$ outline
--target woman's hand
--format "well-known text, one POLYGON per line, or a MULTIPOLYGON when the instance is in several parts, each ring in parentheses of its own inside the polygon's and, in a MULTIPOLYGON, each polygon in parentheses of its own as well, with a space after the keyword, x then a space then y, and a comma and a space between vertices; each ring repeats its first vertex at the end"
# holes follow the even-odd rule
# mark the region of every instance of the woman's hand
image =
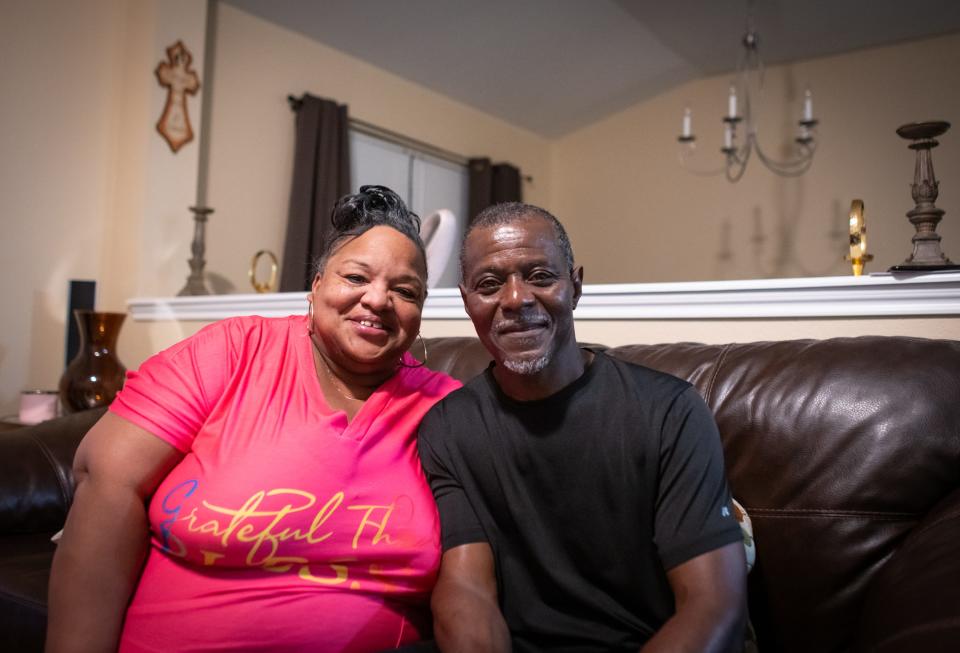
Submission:
POLYGON ((161 481, 184 455, 162 440, 125 419, 107 412, 81 441, 74 462, 76 494, 52 565, 46 650, 50 653, 66 651, 116 651, 125 611, 141 571, 147 548, 149 531, 145 504, 161 481))

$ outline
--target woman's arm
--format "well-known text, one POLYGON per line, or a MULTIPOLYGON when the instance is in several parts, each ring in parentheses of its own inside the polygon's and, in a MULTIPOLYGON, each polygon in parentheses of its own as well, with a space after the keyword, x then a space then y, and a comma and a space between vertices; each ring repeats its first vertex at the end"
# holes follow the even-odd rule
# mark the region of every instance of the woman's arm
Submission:
POLYGON ((147 498, 184 455, 167 443, 123 418, 107 412, 81 441, 74 462, 76 493, 52 564, 46 649, 48 653, 116 650, 126 608, 140 574, 148 543, 147 498))
POLYGON ((472 543, 451 548, 443 554, 439 577, 431 598, 431 606, 434 618, 434 633, 438 647, 442 651, 462 653, 480 652, 491 653, 509 652, 511 648, 509 632, 498 605, 494 561, 490 546, 486 543, 472 543))

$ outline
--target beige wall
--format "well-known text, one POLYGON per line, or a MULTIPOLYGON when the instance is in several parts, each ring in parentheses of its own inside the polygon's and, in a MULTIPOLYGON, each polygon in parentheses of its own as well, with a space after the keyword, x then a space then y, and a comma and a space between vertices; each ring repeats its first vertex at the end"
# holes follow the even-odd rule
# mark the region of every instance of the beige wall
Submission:
POLYGON ((65 302, 68 278, 102 279, 105 271, 106 217, 112 212, 118 142, 114 128, 122 78, 126 2, 102 0, 81 5, 66 2, 4 3, 0 32, 0 88, 4 89, 0 135, 0 210, 3 216, 3 237, 0 241, 0 275, 3 279, 3 310, 0 314, 0 414, 15 412, 17 395, 22 388, 55 388, 63 362, 65 302))
POLYGON ((513 162, 535 179, 524 187, 528 200, 545 204, 549 196, 549 145, 548 141, 293 32, 278 27, 226 4, 219 7, 212 114, 209 201, 216 211, 209 224, 208 267, 220 289, 251 293, 247 272, 254 252, 266 248, 282 256, 292 170, 295 118, 286 101, 287 96, 306 92, 347 104, 351 116, 466 156, 485 155, 513 162))
POLYGON ((3 237, 0 241, 0 276, 3 280, 3 310, 0 314, 0 368, 4 377, 0 411, 8 414, 19 389, 32 386, 51 387, 57 378, 40 374, 29 362, 63 358, 64 295, 68 278, 98 278, 102 271, 103 214, 109 210, 112 183, 113 141, 110 126, 123 19, 116 2, 102 1, 69 12, 54 4, 4 3, 0 31, 0 88, 4 90, 0 131, 0 213, 3 217, 3 237), (82 69, 70 66, 70 62, 83 61, 82 69), (41 32, 49 38, 36 39, 41 32))
MULTIPOLYGON (((187 147, 174 158, 153 129, 166 96, 152 74, 165 46, 181 37, 194 52, 196 65, 202 65, 205 0, 91 0, 81 3, 62 0, 4 3, 0 32, 0 85, 4 90, 0 131, 0 206, 4 235, 0 243, 0 278, 4 278, 4 310, 0 315, 0 414, 16 413, 19 391, 25 388, 55 388, 63 368, 67 286, 70 279, 97 280, 97 309, 125 311, 125 300, 132 295, 160 291, 154 283, 175 256, 180 279, 190 235, 184 207, 193 200, 196 181, 196 148, 187 147)), ((199 103, 193 98, 190 112, 199 118, 199 103)), ((118 348, 123 355, 128 321, 118 348)))
POLYGON ((849 273, 841 258, 846 252, 846 214, 853 198, 865 200, 869 249, 877 255, 867 271, 883 270, 902 261, 911 251, 910 239, 914 232, 903 214, 913 206, 908 185, 913 175, 914 155, 894 130, 910 121, 941 119, 954 123, 932 155, 942 188, 938 206, 948 211, 939 229, 947 255, 960 262, 960 87, 955 82, 960 65, 960 34, 768 68, 759 118, 760 139, 768 154, 781 156, 783 144, 792 141, 805 85, 812 87, 816 114, 821 120, 819 146, 811 171, 800 178, 779 179, 753 159, 740 183, 691 175, 679 167, 677 137, 684 105, 692 107, 699 162, 705 168, 718 166, 729 75, 692 82, 598 122, 554 143, 551 207, 566 224, 589 283, 674 281, 737 278, 820 276, 849 273))
POLYGON ((579 340, 583 342, 593 342, 614 346, 629 344, 649 344, 679 342, 698 342, 714 344, 796 339, 822 339, 835 337, 878 336, 904 336, 951 339, 960 339, 960 319, 953 317, 910 317, 906 318, 762 319, 718 320, 637 320, 630 321, 596 320, 578 320, 576 327, 579 340))

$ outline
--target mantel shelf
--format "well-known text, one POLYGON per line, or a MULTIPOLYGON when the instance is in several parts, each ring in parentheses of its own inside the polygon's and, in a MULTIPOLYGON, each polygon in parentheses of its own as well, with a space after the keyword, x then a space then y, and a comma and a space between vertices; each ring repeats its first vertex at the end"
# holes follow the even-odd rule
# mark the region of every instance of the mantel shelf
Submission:
MULTIPOLYGON (((863 276, 635 284, 607 284, 585 285, 583 295, 575 314, 578 320, 680 320, 703 319, 941 316, 960 315, 960 272, 945 272, 895 276, 883 273, 863 276)), ((306 292, 217 295, 184 297, 135 298, 128 301, 129 310, 136 321, 211 321, 236 316, 256 314, 268 317, 284 316, 307 311, 306 292)), ((431 289, 423 313, 424 319, 467 319, 459 292, 456 288, 431 289)))

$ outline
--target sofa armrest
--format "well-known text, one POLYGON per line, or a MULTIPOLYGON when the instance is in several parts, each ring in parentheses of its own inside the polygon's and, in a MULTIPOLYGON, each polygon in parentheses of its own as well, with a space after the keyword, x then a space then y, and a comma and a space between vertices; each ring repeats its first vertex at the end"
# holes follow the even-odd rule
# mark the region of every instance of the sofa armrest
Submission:
POLYGON ((84 411, 5 433, 0 436, 0 535, 14 535, 57 531, 62 527, 72 500, 74 487, 72 469, 72 463, 77 448, 84 435, 103 414, 105 409, 84 411))
POLYGON ((960 636, 960 554, 960 488, 939 502, 910 534, 869 586, 859 629, 856 651, 875 653, 956 651, 960 636))

